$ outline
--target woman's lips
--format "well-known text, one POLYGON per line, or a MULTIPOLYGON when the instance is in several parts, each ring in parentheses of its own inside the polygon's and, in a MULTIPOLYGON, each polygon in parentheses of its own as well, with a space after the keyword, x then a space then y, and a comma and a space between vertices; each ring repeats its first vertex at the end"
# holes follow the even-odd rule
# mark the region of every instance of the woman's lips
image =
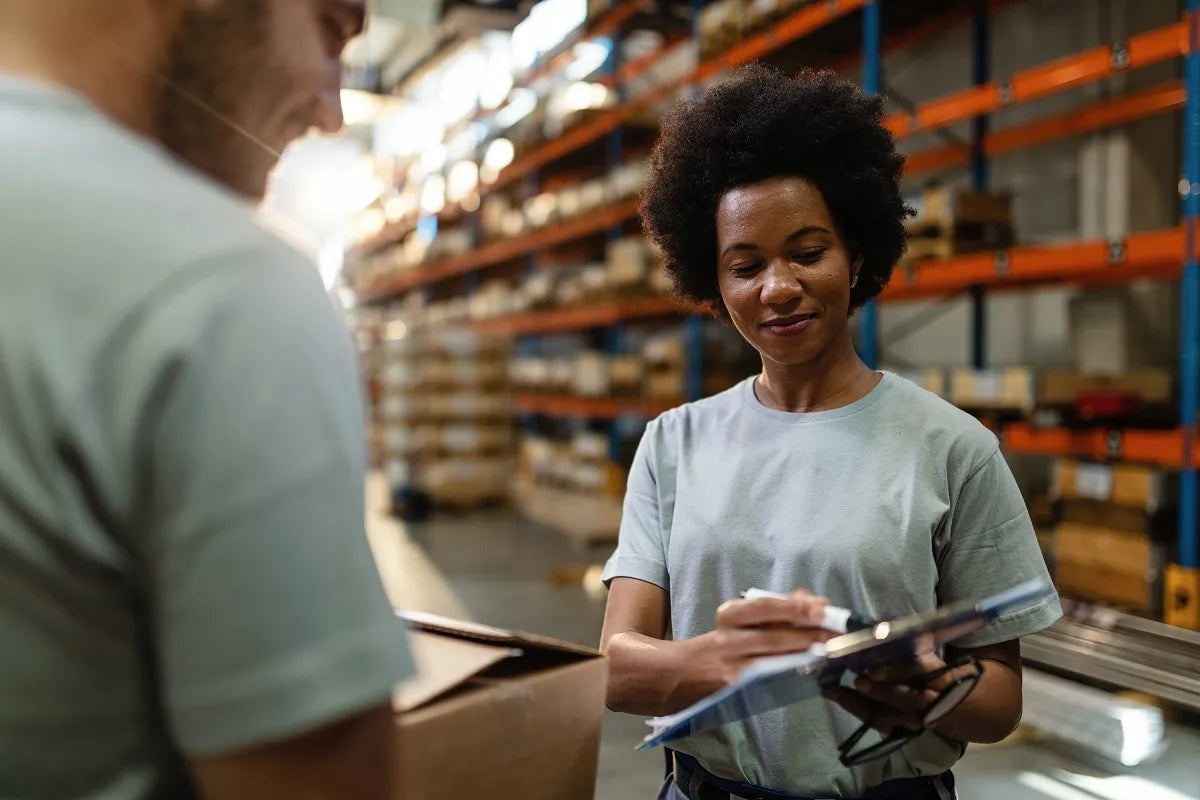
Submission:
POLYGON ((816 318, 816 314, 802 314, 774 319, 761 324, 761 328, 769 334, 777 336, 796 336, 802 334, 816 318))

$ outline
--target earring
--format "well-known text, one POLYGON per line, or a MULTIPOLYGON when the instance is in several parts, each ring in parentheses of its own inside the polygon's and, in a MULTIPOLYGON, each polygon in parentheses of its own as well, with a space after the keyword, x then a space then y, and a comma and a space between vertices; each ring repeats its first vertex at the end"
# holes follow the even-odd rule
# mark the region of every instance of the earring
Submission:
POLYGON ((850 284, 850 288, 856 288, 858 281, 858 276, 856 273, 852 278, 850 284))

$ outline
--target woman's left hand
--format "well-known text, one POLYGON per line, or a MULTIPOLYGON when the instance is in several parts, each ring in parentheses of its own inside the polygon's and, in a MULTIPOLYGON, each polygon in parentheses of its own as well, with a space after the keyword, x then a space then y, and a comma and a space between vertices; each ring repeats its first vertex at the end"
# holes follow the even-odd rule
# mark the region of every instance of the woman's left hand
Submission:
MULTIPOLYGON (((825 696, 865 722, 869 722, 884 735, 889 735, 896 729, 919 731, 925 729, 924 714, 937 699, 942 691, 960 677, 959 671, 950 670, 931 680, 924 680, 923 676, 945 669, 947 664, 935 654, 930 653, 918 657, 915 661, 878 668, 856 679, 853 690, 836 686, 825 689, 825 696)), ((969 671, 971 667, 964 667, 963 671, 969 671)))

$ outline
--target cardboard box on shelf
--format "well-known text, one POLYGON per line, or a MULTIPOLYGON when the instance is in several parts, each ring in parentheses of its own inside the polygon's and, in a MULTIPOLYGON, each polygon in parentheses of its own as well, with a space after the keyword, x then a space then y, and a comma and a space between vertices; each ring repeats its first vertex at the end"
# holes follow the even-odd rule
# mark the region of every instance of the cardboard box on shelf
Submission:
POLYGON ((645 378, 645 392, 648 397, 660 400, 675 400, 685 397, 687 389, 685 375, 682 371, 671 370, 653 372, 645 378))
POLYGON ((1154 513, 1141 508, 1094 500, 1062 500, 1061 505, 1061 520, 1085 525, 1108 528, 1113 530, 1154 537, 1159 531, 1158 518, 1154 513))
POLYGON ((1167 565, 1164 592, 1164 621, 1168 624, 1192 630, 1200 631, 1200 569, 1174 564, 1167 565))
POLYGON ((560 488, 518 480, 513 487, 513 497, 522 514, 530 519, 582 543, 609 543, 617 541, 622 516, 622 503, 619 494, 615 496, 605 493, 583 492, 577 490, 560 488))
POLYGON ((1028 368, 1013 367, 987 370, 959 369, 954 371, 951 379, 950 398, 954 404, 968 408, 994 410, 1004 410, 1025 413, 1034 408, 1035 400, 1033 372, 1028 368))
POLYGON ((610 361, 608 356, 600 352, 585 351, 575 356, 573 363, 573 371, 571 386, 573 392, 581 396, 596 397, 609 395, 611 388, 611 380, 610 361))
POLYGON ((1056 497, 1066 500, 1089 500, 1110 502, 1117 505, 1154 512, 1167 503, 1172 483, 1164 471, 1146 466, 1131 464, 1101 464, 1075 461, 1070 459, 1057 459, 1054 465, 1053 490, 1056 497))
POLYGON ((623 238, 609 243, 607 251, 607 277, 609 285, 615 289, 636 289, 644 286, 648 283, 650 269, 652 265, 651 253, 644 239, 640 236, 623 238))
POLYGON ((655 335, 644 342, 642 354, 644 359, 652 368, 669 367, 682 370, 686 362, 686 344, 683 336, 676 334, 655 335))
POLYGON ((749 22, 749 0, 716 0, 702 9, 696 19, 700 42, 700 53, 702 58, 708 58, 730 47, 744 35, 749 22))
POLYGON ((1084 599, 1111 602, 1140 612, 1154 613, 1161 607, 1164 548, 1146 536, 1073 522, 1062 522, 1055 530, 1055 584, 1062 593, 1084 599))
POLYGON ((1127 393, 1139 396, 1145 403, 1169 403, 1173 395, 1173 376, 1169 370, 1149 369, 1116 374, 1087 373, 1079 370, 1050 370, 1040 373, 1038 383, 1038 403, 1044 406, 1073 406, 1083 393, 1107 390, 1127 393))
POLYGON ((590 800, 594 796, 608 666, 596 651, 545 637, 486 627, 423 614, 402 614, 412 626, 411 641, 421 674, 398 688, 393 699, 400 735, 404 800, 459 800, 485 797, 494 800, 590 800))
POLYGON ((920 386, 928 391, 941 397, 947 397, 948 393, 945 370, 930 368, 893 368, 883 367, 885 371, 892 372, 905 379, 920 386))
POLYGON ((613 357, 611 361, 611 371, 612 389, 615 394, 628 395, 641 393, 645 374, 645 361, 639 356, 631 355, 613 357))

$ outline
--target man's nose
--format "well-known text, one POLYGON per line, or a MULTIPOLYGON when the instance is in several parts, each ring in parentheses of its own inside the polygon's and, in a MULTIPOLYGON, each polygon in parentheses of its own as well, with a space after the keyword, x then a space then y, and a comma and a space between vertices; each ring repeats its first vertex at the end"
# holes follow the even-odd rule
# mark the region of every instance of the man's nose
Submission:
POLYGON ((314 123, 323 132, 329 134, 335 134, 342 130, 344 121, 339 80, 338 88, 326 88, 319 96, 314 123))

